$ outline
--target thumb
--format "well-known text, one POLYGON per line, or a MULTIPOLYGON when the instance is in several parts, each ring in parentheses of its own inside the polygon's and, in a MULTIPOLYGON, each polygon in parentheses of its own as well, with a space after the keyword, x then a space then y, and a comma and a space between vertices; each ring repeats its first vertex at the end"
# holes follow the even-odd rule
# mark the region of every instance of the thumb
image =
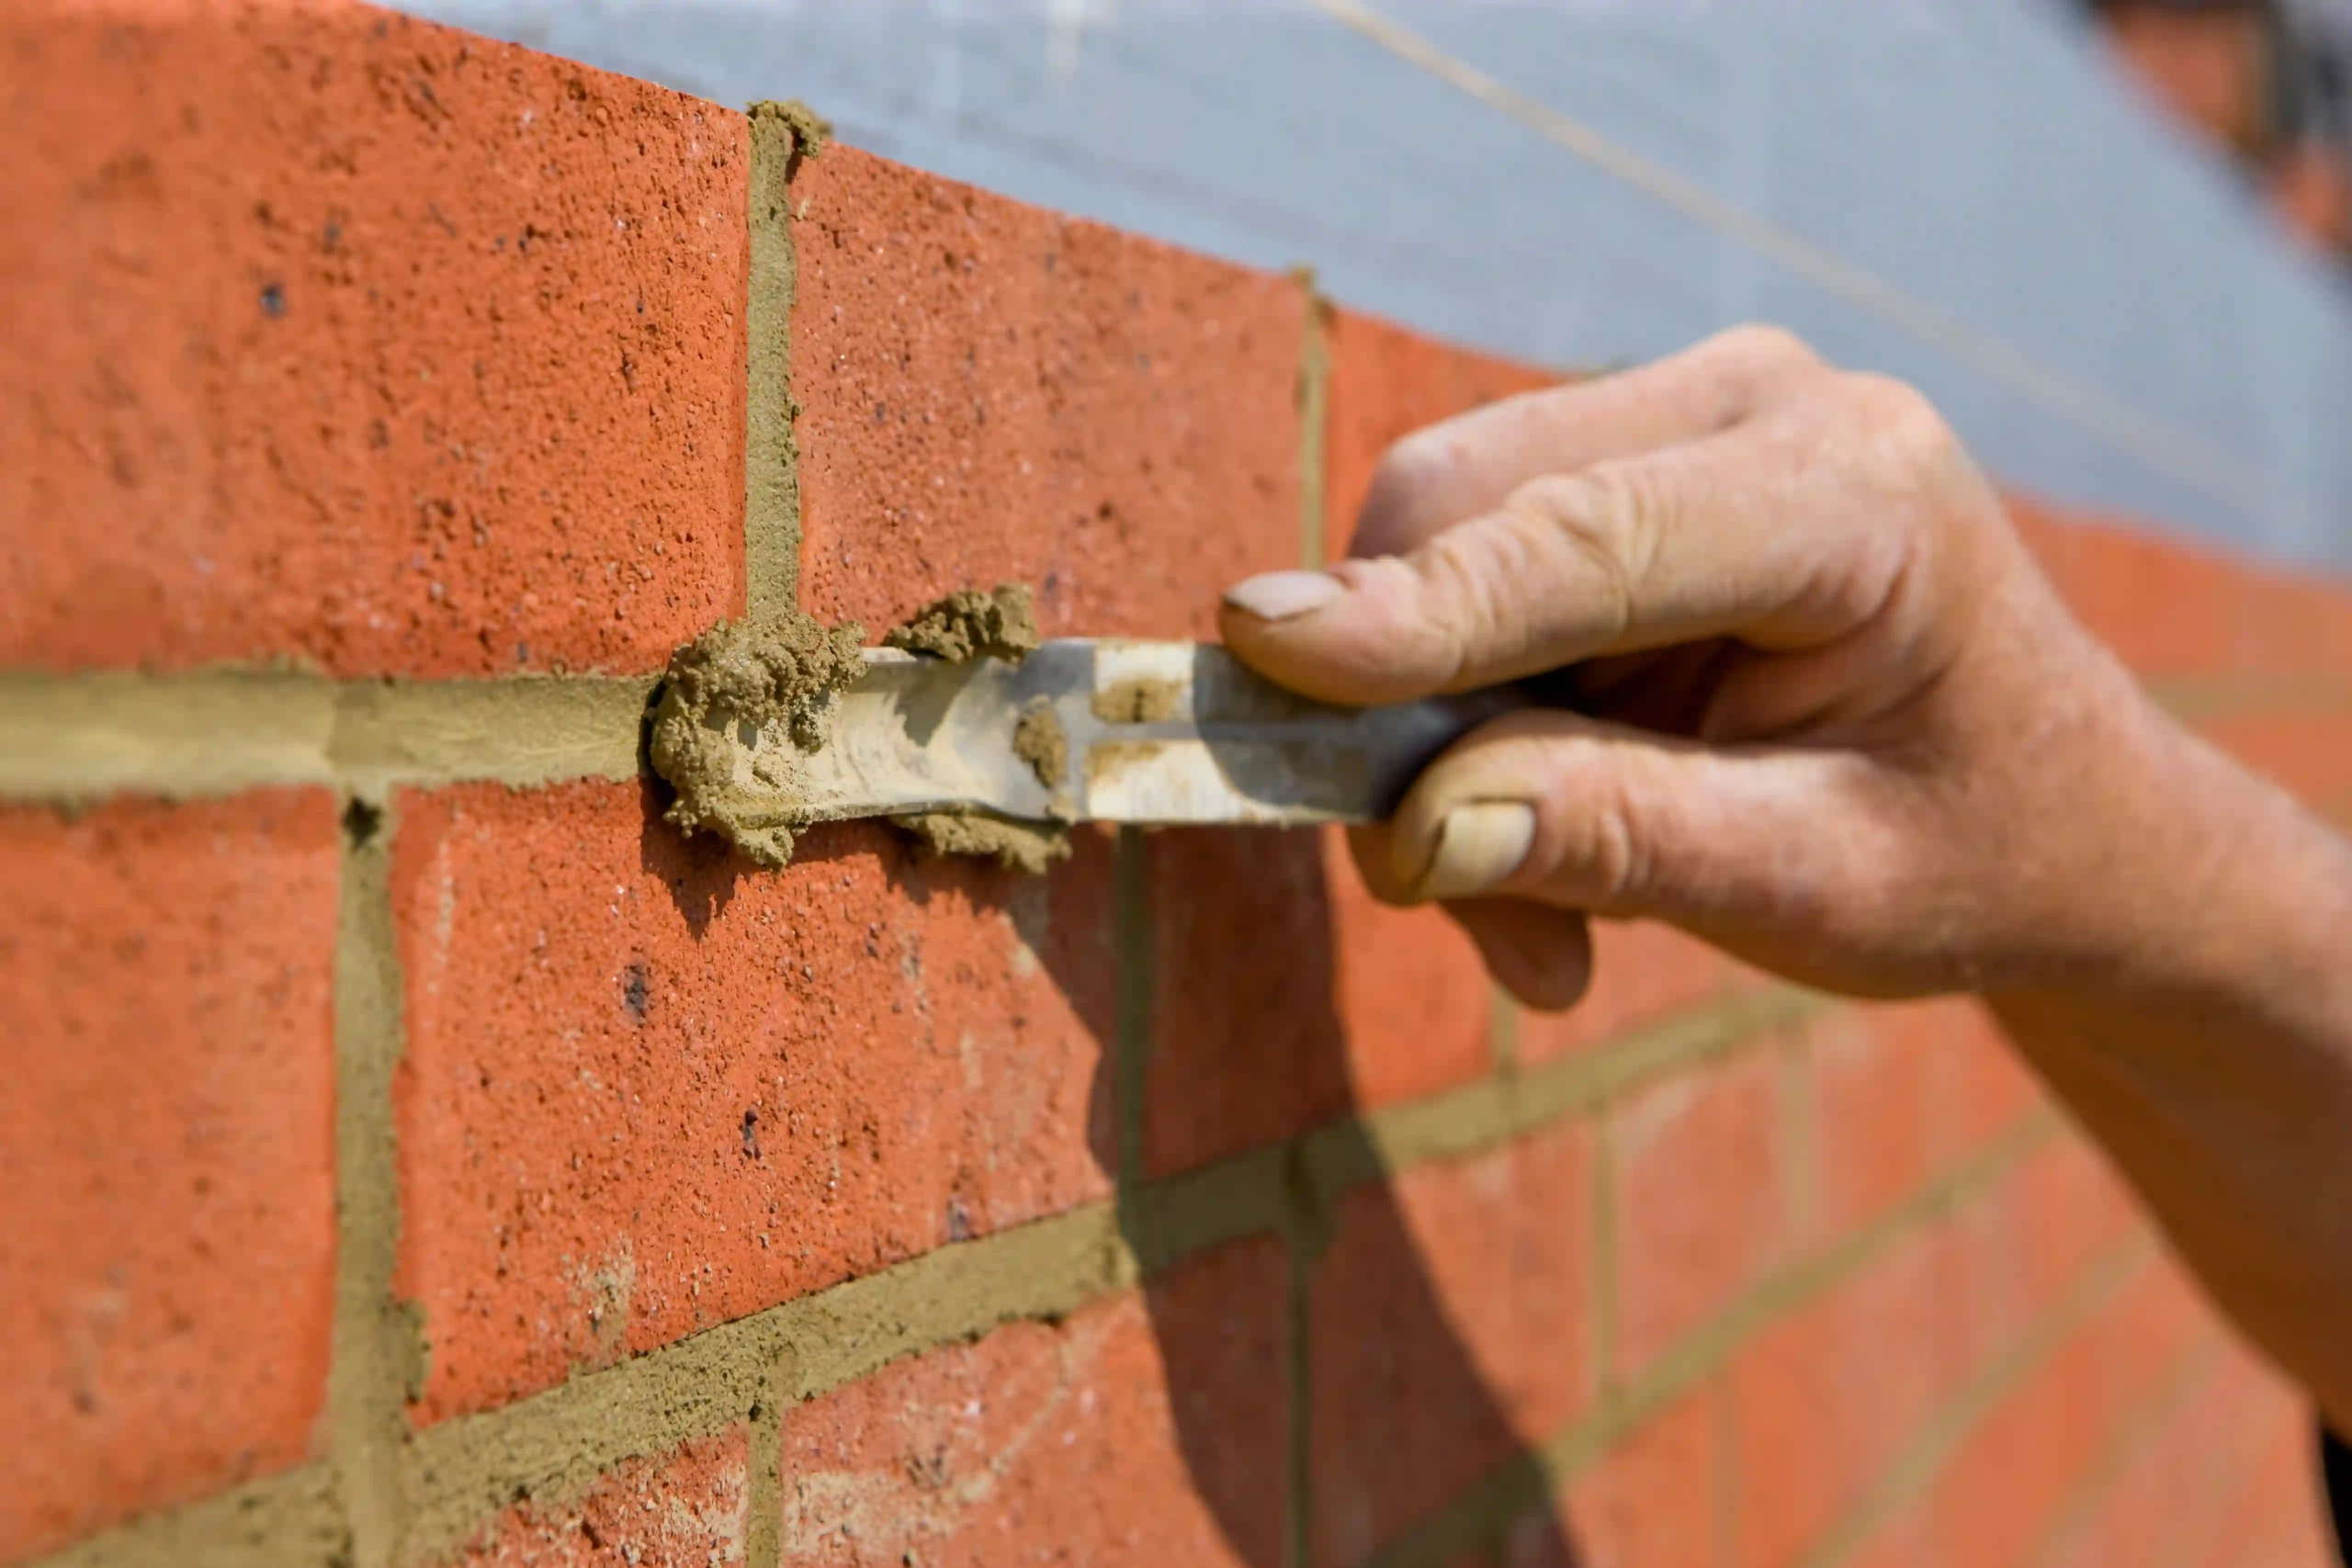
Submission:
POLYGON ((1429 767, 1385 829, 1394 886, 1413 901, 1518 898, 1611 917, 1665 919, 1726 945, 1866 944, 1907 858, 1888 777, 1859 752, 1789 748, 1712 748, 1553 710, 1523 710, 1475 730, 1429 767))

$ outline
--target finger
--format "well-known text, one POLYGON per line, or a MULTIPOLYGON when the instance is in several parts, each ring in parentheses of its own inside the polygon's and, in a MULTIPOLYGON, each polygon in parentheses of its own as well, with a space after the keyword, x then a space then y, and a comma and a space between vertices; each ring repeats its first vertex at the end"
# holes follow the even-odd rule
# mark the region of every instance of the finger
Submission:
POLYGON ((1765 415, 1713 437, 1523 484, 1499 510, 1446 530, 1406 556, 1342 562, 1325 574, 1281 574, 1230 590, 1220 625, 1236 655, 1275 682, 1323 700, 1356 704, 1393 702, 1498 683, 1588 658, 1724 635, 1773 649, 1815 646, 1849 633, 1885 607, 1927 530, 1911 514, 1929 510, 1907 463, 1892 484, 1882 477, 1871 434, 1832 409, 1765 415))
MULTIPOLYGON (((1589 934, 1582 912, 1518 898, 1475 898, 1445 903, 1442 907, 1473 939, 1490 975, 1523 1004, 1544 1011, 1563 1010, 1576 1004, 1589 986, 1593 964, 1589 934)), ((1393 906, 1419 902, 1411 885, 1396 876, 1390 829, 1385 823, 1351 829, 1349 844, 1361 875, 1376 899, 1393 906)))
POLYGON ((1904 875, 1911 856, 1884 779, 1854 753, 1793 750, 1714 750, 1559 712, 1528 711, 1493 722, 1460 742, 1424 772, 1388 828, 1389 876, 1408 899, 1448 902, 1518 898, 1605 917, 1662 919, 1705 935, 1864 926, 1904 875))
POLYGON ((1795 336, 1779 328, 1748 325, 1719 333, 1685 351, 1651 364, 1492 403, 1408 435, 1383 456, 1356 523, 1349 553, 1361 558, 1401 554, 1419 547, 1448 525, 1498 508, 1517 488, 1532 479, 1700 438, 1736 424, 1791 383, 1824 369, 1818 358, 1795 336))
POLYGON ((1581 998, 1590 982, 1593 954, 1586 921, 1580 914, 1525 900, 1496 898, 1461 901, 1445 905, 1446 910, 1473 939, 1490 975, 1521 1004, 1544 1011, 1565 1011, 1581 998))

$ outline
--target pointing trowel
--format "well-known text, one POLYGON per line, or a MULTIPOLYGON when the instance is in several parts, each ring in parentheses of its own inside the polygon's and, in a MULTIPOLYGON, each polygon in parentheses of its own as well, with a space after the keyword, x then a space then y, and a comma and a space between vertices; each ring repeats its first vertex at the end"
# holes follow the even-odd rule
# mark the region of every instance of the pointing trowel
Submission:
POLYGON ((865 674, 836 698, 824 748, 813 753, 769 754, 790 782, 788 809, 809 820, 978 808, 1015 818, 1144 824, 1268 824, 1373 820, 1388 815, 1419 770, 1451 741, 1481 721, 1521 704, 1499 690, 1384 707, 1349 708, 1317 704, 1264 682, 1216 645, 1067 638, 1045 643, 1016 665, 988 660, 956 664, 888 649, 865 650, 865 674))
POLYGON ((1417 773, 1453 739, 1485 720, 1527 704, 1525 695, 1502 688, 1388 706, 1352 708, 1318 704, 1270 684, 1216 645, 1076 638, 1043 642, 1014 663, 992 657, 958 661, 887 648, 840 651, 843 668, 793 721, 744 719, 722 701, 698 709, 700 782, 665 762, 658 714, 654 760, 681 789, 682 824, 719 829, 763 861, 762 834, 774 834, 788 854, 791 831, 816 822, 854 818, 976 813, 1039 823, 1290 824, 1379 820, 1392 811, 1417 773))

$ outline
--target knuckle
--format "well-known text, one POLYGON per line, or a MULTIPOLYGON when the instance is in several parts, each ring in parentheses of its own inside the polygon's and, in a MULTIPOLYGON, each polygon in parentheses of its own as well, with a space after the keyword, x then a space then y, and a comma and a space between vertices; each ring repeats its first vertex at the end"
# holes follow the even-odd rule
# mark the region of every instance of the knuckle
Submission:
MULTIPOLYGON (((1626 909, 1640 898, 1651 874, 1647 836, 1640 818, 1636 793, 1603 754, 1589 757, 1592 765, 1584 789, 1576 792, 1576 812, 1564 848, 1564 870, 1576 896, 1588 907, 1603 912, 1626 909)), ((1605 754, 1607 748, 1593 748, 1594 752, 1605 754)))
POLYGON ((1849 408, 1878 446, 1910 467, 1940 468, 1961 459, 1960 441, 1931 400, 1909 384, 1894 378, 1872 373, 1849 373, 1843 383, 1849 408))
POLYGON ((1576 475, 1553 475, 1529 482, 1514 491, 1505 510, 1532 528, 1531 552, 1566 547, 1577 558, 1577 577, 1591 581, 1605 597, 1611 630, 1622 630, 1632 615, 1635 586, 1655 550, 1660 502, 1640 466, 1607 462, 1576 475))
POLYGON ((1353 552, 1360 555, 1396 554, 1410 547, 1417 521, 1429 508, 1430 499, 1443 494, 1460 461, 1454 444, 1433 429, 1409 434, 1389 446, 1375 465, 1362 510, 1353 552))
POLYGON ((1752 322, 1731 327, 1710 339, 1707 346, 1729 359, 1766 375, 1792 373, 1821 368, 1823 361, 1806 341, 1790 329, 1772 323, 1752 322))

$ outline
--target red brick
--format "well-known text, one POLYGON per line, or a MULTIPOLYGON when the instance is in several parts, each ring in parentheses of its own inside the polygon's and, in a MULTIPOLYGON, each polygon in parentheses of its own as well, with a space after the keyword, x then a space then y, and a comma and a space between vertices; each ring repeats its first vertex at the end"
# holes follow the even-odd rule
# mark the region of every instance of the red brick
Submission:
POLYGON ((792 347, 804 513, 803 598, 814 613, 884 625, 949 588, 1015 579, 1033 582, 1049 635, 1209 635, 1218 590, 1254 570, 1296 565, 1302 443, 1295 395, 1306 299, 1295 281, 1243 269, 1007 199, 840 147, 802 166, 794 182, 797 276, 792 347))
POLYGON ((1884 1215, 1973 1156, 2045 1103, 2037 1085, 1982 1005, 1967 998, 1855 1007, 1815 1019, 1804 1026, 1814 1144, 1815 1213, 1823 1244, 1884 1215))
POLYGON ((1721 1391, 1710 1387, 1650 1417, 1594 1466, 1577 1476, 1566 1489, 1568 1527, 1557 1532, 1577 1549, 1565 1560, 1579 1568, 1714 1568, 1719 1562, 1718 1501, 1723 1476, 1719 1438, 1723 1428, 1721 1391))
POLYGON ((2132 1201, 2094 1146, 2071 1134, 2041 1148, 2019 1166, 1995 1201, 2001 1225, 2012 1239, 2012 1278, 2027 1312, 2038 1312, 2053 1305, 2093 1263, 2108 1253, 2142 1221, 2132 1201))
POLYGON ((1261 1239, 1230 1245, 1189 1261, 1148 1291, 1087 1308, 1058 1325, 1027 1323, 1002 1327, 976 1343, 932 1352, 785 1413, 781 1561, 789 1568, 888 1563, 1270 1564, 1280 1562, 1286 1508, 1286 1259, 1278 1243, 1261 1239))
POLYGON ((1594 964, 1592 979, 1585 997, 1570 1011, 1559 1014, 1522 1013, 1518 1029, 1519 1056, 1523 1063, 1536 1066, 1618 1037, 1638 1028, 1757 990, 1767 982, 1759 973, 1672 928, 1650 921, 1591 921, 1594 964))
POLYGON ((1329 380, 1324 490, 1327 552, 1333 559, 1343 556, 1379 459, 1389 446, 1412 431, 1509 396, 1558 381, 1555 375, 1430 339, 1382 319, 1336 308, 1328 313, 1329 380))
POLYGON ((1476 950, 1460 928, 1433 909, 1396 909, 1374 902, 1355 873, 1340 829, 1331 829, 1323 840, 1334 954, 1336 1004, 1344 1036, 1350 1098, 1358 1107, 1374 1107, 1427 1097, 1482 1076, 1493 1066, 1492 1032, 1493 990, 1476 950))
POLYGON ((2104 30, 2112 52, 2145 92, 2186 127, 2229 150, 2247 154, 2260 152, 2273 134, 2271 109, 2267 100, 2271 39, 2261 13, 2243 8, 2184 8, 2163 4, 2123 4, 2103 11, 2104 30))
POLYGON ((2222 1545, 2205 1560, 2209 1568, 2340 1568, 2341 1559, 2335 1553, 2325 1499, 2319 1484, 2314 1418, 2301 1411, 2278 1424, 2262 1456, 2256 1474, 2223 1526, 2222 1545))
POLYGON ((2352 666, 2352 593, 2337 581, 2290 576, 2172 537, 2161 536, 2132 521, 2066 512, 2012 496, 2009 508, 2027 541, 2078 617, 2137 672, 2157 680, 2234 674, 2340 676, 2352 666))
POLYGON ((1958 1226, 1935 1225, 1906 1237, 1822 1297, 1767 1328, 1738 1354, 1726 1378, 1732 1407, 1735 1557, 1742 1568, 1771 1568, 1798 1562, 1859 1499, 1900 1447, 1990 1354, 1966 1297, 1951 1287, 1983 1261, 1958 1226))
POLYGON ((744 1562, 748 1526, 748 1440, 740 1426, 721 1435, 690 1443, 663 1457, 629 1461, 600 1478, 580 1500, 553 1507, 528 1501, 511 1507, 446 1563, 473 1568, 722 1568, 744 1562))
POLYGON ((694 98, 356 5, 153 2, 133 6, 13 6, 4 34, 13 84, 0 118, 8 161, 0 305, 0 513, 22 521, 0 570, 0 660, 53 668, 296 657, 343 673, 479 674, 523 669, 654 669, 673 645, 741 605, 746 131, 742 117, 694 98))
POLYGON ((1152 1174, 1169 1174, 1279 1140, 1351 1111, 1424 1097, 1483 1075, 1491 1067, 1489 987, 1468 939, 1435 911, 1385 909, 1363 892, 1338 833, 1169 829, 1146 840, 1156 1001, 1146 1101, 1145 1157, 1152 1174))
POLYGON ((1947 1158, 1967 1156, 2009 1131, 2049 1103, 2041 1087, 1988 1010, 1973 998, 1947 998, 1925 1002, 1870 1007, 1861 1010, 1874 1034, 1903 1049, 1919 1053, 1932 1059, 1930 1094, 1938 1108, 1934 1134, 1940 1153, 1947 1158))
POLYGON ((2167 1258, 2137 1271, 2094 1331, 2092 1350, 2101 1401, 2107 1407, 2138 1418, 2189 1363, 2195 1353, 2224 1332, 2183 1269, 2167 1258))
POLYGON ((1611 1111, 1608 1134, 1614 1160, 1620 1375, 1631 1376, 1731 1304, 1791 1255, 1791 1160, 1780 1059, 1770 1051, 1757 1051, 1722 1066, 1703 1068, 1637 1093, 1611 1111))
POLYGON ((2352 704, 2343 713, 2256 714, 2204 721, 2197 727, 2202 735, 2250 769, 2269 778, 2305 802, 2324 809, 2352 795, 2352 704))
POLYGON ((1865 1010, 1842 1010, 1812 1021, 1805 1029, 1814 1145, 1814 1214, 1819 1240, 1829 1242, 1896 1207, 1924 1186, 1952 1152, 1939 1125, 1945 1110, 1935 1055, 1875 1026, 1879 1021, 1865 1010))
POLYGON ((322 1404, 333 1305, 333 976, 339 848, 334 801, 322 792, 269 793, 204 805, 113 804, 70 819, 34 807, 0 810, 0 994, 8 998, 0 1114, 0 1179, 9 1213, 0 1229, 1 1414, 10 1479, 0 1490, 0 1562, 35 1558, 135 1513, 184 1502, 306 1459, 322 1404), (267 1334, 256 1334, 256 1303, 266 1303, 267 1334))
POLYGON ((1108 843, 1087 833, 1076 861, 1041 882, 923 858, 883 829, 860 826, 811 833, 787 872, 765 873, 674 834, 640 787, 598 783, 521 794, 484 785, 399 798, 393 889, 404 975, 408 1048, 398 1092, 403 1196, 401 1292, 424 1303, 433 1354, 423 1418, 492 1405, 560 1380, 571 1367, 640 1350, 931 1247, 1106 1196, 1110 1111, 1103 1044, 1112 1032, 1108 843))
POLYGON ((1145 1161, 1151 1174, 1169 1174, 1276 1140, 1343 1113, 1351 1103, 1345 1031, 1335 1003, 1338 967, 1323 839, 1315 829, 1250 831, 1179 829, 1155 832, 1145 840, 1153 938, 1154 1014, 1145 1095, 1145 1161))
POLYGON ((1938 1479, 1926 1507, 1945 1568, 2007 1568, 2028 1560, 2030 1551, 2049 1535, 2066 1504, 2095 1473, 2099 1456, 2115 1433, 2120 1413, 2102 1397, 2090 1337, 2077 1333, 1969 1433, 1960 1450, 1938 1479))
POLYGON ((2240 1390, 2210 1361, 2198 1370, 2177 1405, 2161 1414, 2124 1458, 2112 1481, 2092 1496, 2085 1512, 2053 1537, 2044 1556, 2051 1568, 2126 1568, 2178 1558, 2200 1517, 2209 1527, 2216 1513, 2215 1468, 2235 1468, 2228 1432, 2240 1423, 2240 1390))
POLYGON ((2120 523, 2048 508, 2011 497, 2010 513, 2052 582, 2085 626, 2143 677, 2206 674, 2238 666, 2237 618, 2231 599, 2231 575, 2218 559, 2120 523))
POLYGON ((1573 1123, 1474 1158, 1419 1167, 1341 1200, 1330 1246, 1315 1269, 1310 1297, 1309 1395, 1312 1408, 1309 1458, 1318 1563, 1356 1562, 1521 1450, 1546 1438, 1586 1406, 1593 1379, 1589 1289, 1590 1132, 1573 1123))
MULTIPOLYGON (((2166 1267, 2139 1272, 1973 1429, 1940 1477, 1927 1506, 1947 1568, 1985 1568, 2050 1556, 2067 1562, 2150 1560, 2100 1555, 2105 1546, 2137 1531, 2178 1544, 2200 1487, 2170 1484, 2140 1497, 2137 1506, 2160 1511, 2163 1521, 2134 1519, 2095 1503, 2086 1514, 2074 1512, 2114 1453, 2129 1450, 2135 1425, 2145 1421, 2201 1339, 2211 1343, 2213 1328, 2180 1275, 2166 1267)), ((2226 1465, 2227 1439, 2213 1426, 2199 1422, 2191 1468, 2226 1465)), ((2134 1496, 2129 1463, 2115 1484, 2127 1499, 2134 1496)))

